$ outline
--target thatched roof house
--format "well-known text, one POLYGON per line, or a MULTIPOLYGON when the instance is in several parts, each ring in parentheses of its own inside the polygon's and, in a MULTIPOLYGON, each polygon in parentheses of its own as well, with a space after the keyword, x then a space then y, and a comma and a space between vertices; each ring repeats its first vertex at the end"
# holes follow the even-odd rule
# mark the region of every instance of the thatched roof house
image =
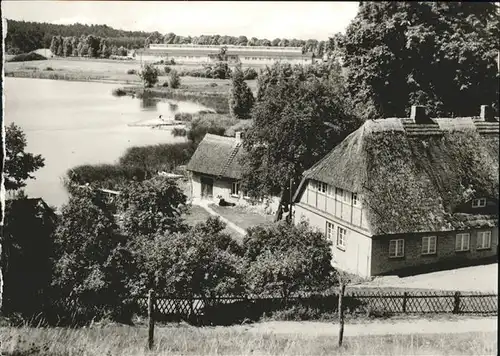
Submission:
MULTIPOLYGON (((429 119, 421 107, 412 107, 412 118, 393 118, 367 121, 320 161, 304 173, 303 179, 295 196, 297 204, 308 209, 310 204, 304 203, 304 194, 309 182, 319 182, 324 185, 318 190, 335 201, 335 193, 330 194, 326 187, 332 187, 342 192, 349 192, 360 209, 363 221, 356 225, 370 237, 397 234, 428 233, 498 227, 499 172, 499 121, 488 114, 486 106, 482 108, 482 115, 478 117, 429 119), (486 203, 472 210, 471 205, 475 199, 484 199, 486 203)), ((351 203, 351 208, 354 212, 356 205, 351 203)))
POLYGON ((186 168, 189 171, 216 177, 222 177, 237 180, 241 179, 242 175, 242 168, 238 161, 243 153, 242 140, 238 137, 227 137, 210 134, 206 134, 193 155, 186 168))

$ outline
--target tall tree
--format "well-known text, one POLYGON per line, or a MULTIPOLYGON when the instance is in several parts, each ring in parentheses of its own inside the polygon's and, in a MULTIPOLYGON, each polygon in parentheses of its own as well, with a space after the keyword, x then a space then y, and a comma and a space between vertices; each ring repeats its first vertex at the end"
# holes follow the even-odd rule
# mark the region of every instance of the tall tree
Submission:
POLYGON ((5 189, 8 191, 16 190, 26 186, 26 179, 34 179, 33 173, 44 166, 44 158, 40 155, 24 152, 27 144, 25 135, 21 128, 12 123, 6 128, 6 154, 4 168, 5 189))
POLYGON ((277 63, 259 74, 257 100, 252 111, 253 126, 247 131, 244 140, 244 146, 247 153, 243 161, 245 169, 243 185, 252 196, 271 195, 281 195, 282 205, 288 204, 290 180, 297 186, 303 172, 314 164, 357 127, 358 123, 350 114, 349 108, 345 105, 343 96, 334 79, 339 73, 324 65, 319 65, 303 67, 277 63))
POLYGON ((347 70, 347 84, 355 103, 364 105, 367 101, 372 105, 365 110, 364 118, 406 116, 411 105, 427 105, 430 114, 437 116, 457 116, 476 115, 480 104, 491 104, 498 113, 498 71, 495 61, 499 47, 499 19, 495 4, 490 2, 477 3, 465 2, 361 2, 357 15, 348 27, 345 35, 340 42, 343 63, 347 70))
POLYGON ((229 99, 229 104, 230 112, 232 116, 238 119, 251 119, 250 114, 255 100, 251 90, 248 86, 244 80, 244 75, 241 66, 237 66, 234 70, 232 76, 232 85, 230 94, 229 99))

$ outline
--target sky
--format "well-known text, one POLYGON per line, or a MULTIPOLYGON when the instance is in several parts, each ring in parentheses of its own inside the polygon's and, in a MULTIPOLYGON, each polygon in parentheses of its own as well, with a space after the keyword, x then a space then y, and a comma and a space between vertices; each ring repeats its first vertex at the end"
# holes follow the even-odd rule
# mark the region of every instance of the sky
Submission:
POLYGON ((81 23, 86 24, 104 24, 117 29, 151 31, 157 31, 163 34, 170 32, 184 36, 214 35, 212 34, 266 38, 288 38, 325 40, 338 32, 343 32, 357 12, 358 2, 258 2, 181 1, 153 1, 149 2, 129 1, 14 1, 1 1, 2 16, 8 19, 63 24, 81 23))

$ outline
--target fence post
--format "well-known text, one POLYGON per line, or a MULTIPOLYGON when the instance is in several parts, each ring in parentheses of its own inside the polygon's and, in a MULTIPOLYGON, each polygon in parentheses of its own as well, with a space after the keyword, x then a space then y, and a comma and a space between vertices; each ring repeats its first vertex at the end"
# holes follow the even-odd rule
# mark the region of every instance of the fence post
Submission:
POLYGON ((148 316, 149 320, 148 331, 148 348, 150 351, 153 347, 154 343, 154 322, 155 300, 155 294, 152 288, 149 292, 148 299, 148 316))
POLYGON ((344 318, 343 303, 343 299, 345 292, 345 285, 343 281, 341 281, 339 288, 338 310, 339 320, 339 336, 338 343, 339 347, 342 346, 344 330, 344 318))
POLYGON ((454 295, 454 306, 453 313, 458 314, 460 311, 460 293, 458 290, 454 295))
POLYGON ((402 312, 405 313, 406 313, 407 305, 407 301, 408 293, 406 292, 404 292, 403 295, 402 310, 403 308, 402 312))

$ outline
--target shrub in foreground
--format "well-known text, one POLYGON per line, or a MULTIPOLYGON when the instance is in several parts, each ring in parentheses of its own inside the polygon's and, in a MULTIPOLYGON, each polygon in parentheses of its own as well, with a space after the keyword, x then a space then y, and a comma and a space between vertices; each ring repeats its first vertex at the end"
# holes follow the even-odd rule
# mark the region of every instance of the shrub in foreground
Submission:
POLYGON ((246 281, 249 291, 258 294, 263 292, 277 294, 285 299, 295 292, 319 292, 328 289, 334 282, 333 269, 331 262, 332 257, 330 247, 331 243, 320 231, 314 230, 305 222, 301 222, 297 225, 291 225, 282 221, 271 225, 263 225, 250 228, 243 244, 247 264, 246 281))
POLYGON ((226 226, 219 218, 210 217, 206 222, 200 223, 185 233, 163 234, 156 234, 150 238, 137 240, 136 246, 137 254, 140 258, 138 265, 143 277, 141 281, 142 285, 137 290, 147 291, 150 287, 164 295, 174 295, 188 297, 199 297, 206 298, 230 294, 239 294, 243 292, 243 286, 241 270, 241 250, 237 243, 227 234, 223 232, 226 226))
POLYGON ((61 304, 62 316, 72 313, 83 321, 108 316, 115 320, 130 321, 131 315, 131 295, 127 286, 133 277, 133 258, 124 247, 126 243, 126 237, 118 234, 112 214, 106 207, 97 194, 90 189, 81 188, 73 190, 68 203, 63 206, 60 223, 55 234, 55 261, 53 279, 53 291, 52 300, 64 301, 68 298, 79 301, 79 307, 67 309, 70 304, 61 304))

